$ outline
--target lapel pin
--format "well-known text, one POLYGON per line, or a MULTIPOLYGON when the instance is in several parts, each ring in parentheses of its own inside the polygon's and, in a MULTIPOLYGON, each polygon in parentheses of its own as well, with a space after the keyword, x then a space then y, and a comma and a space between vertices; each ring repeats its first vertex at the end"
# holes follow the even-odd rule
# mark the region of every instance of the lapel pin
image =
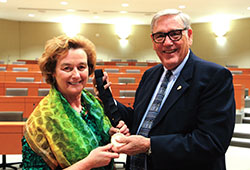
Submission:
POLYGON ((182 86, 180 84, 177 88, 177 90, 181 90, 182 86))

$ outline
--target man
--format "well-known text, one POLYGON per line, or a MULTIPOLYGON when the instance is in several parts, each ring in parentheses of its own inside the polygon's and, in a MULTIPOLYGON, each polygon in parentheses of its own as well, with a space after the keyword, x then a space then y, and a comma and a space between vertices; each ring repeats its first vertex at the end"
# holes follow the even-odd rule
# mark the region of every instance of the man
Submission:
POLYGON ((117 141, 125 144, 118 147, 112 147, 115 152, 125 153, 129 155, 127 161, 127 169, 168 170, 225 170, 225 154, 230 143, 233 132, 235 120, 235 108, 234 93, 231 73, 225 68, 216 64, 202 60, 196 56, 190 49, 192 42, 192 31, 189 18, 186 14, 176 10, 164 10, 157 13, 154 17, 151 24, 153 47, 162 63, 151 68, 145 72, 137 89, 133 108, 126 107, 120 103, 117 103, 122 118, 128 126, 132 135, 128 137, 120 137, 117 141), (167 84, 163 97, 159 97, 158 92, 163 90, 162 84, 167 84), (163 79, 170 69, 172 73, 171 78, 163 79), (155 105, 155 101, 158 97, 162 102, 155 105))

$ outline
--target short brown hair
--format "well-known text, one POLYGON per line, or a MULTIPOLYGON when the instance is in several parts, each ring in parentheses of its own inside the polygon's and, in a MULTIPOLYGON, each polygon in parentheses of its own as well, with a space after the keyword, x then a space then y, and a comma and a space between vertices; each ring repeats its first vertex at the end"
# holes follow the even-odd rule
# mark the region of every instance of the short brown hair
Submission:
POLYGON ((89 71, 89 75, 91 75, 94 71, 96 64, 96 55, 95 46, 91 41, 84 37, 80 35, 77 35, 73 37, 70 37, 66 35, 61 35, 57 37, 55 37, 47 41, 44 51, 42 55, 38 60, 38 63, 41 71, 45 79, 48 84, 55 85, 54 82, 53 74, 55 71, 57 61, 60 56, 64 56, 68 53, 69 49, 74 49, 81 48, 86 52, 87 56, 88 65, 89 71))

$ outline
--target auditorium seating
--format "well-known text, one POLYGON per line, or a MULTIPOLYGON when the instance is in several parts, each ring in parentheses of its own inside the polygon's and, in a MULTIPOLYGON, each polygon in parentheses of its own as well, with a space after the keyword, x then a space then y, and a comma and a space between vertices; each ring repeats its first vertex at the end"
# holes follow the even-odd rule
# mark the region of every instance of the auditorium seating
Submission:
POLYGON ((23 121, 23 111, 0 111, 0 121, 23 121))
POLYGON ((23 65, 27 63, 24 61, 13 61, 12 64, 18 64, 23 65))
MULTIPOLYGON (((11 64, 10 65, 0 64, 0 119, 1 117, 1 113, 7 114, 11 113, 12 114, 22 115, 22 120, 26 120, 30 114, 44 96, 48 94, 51 85, 44 83, 41 73, 37 64, 25 64, 21 65, 11 64), (12 92, 23 89, 23 94, 18 96, 12 92), (12 68, 20 68, 25 71, 18 71, 14 72, 12 68), (26 71, 21 68, 28 68, 26 71)), ((152 66, 148 63, 139 62, 129 61, 125 64, 120 61, 114 61, 108 66, 106 62, 102 62, 103 65, 97 65, 95 69, 102 69, 109 73, 109 78, 112 83, 111 88, 114 98, 119 102, 131 107, 133 106, 135 93, 142 76, 144 72, 152 66)), ((12 121, 7 120, 4 122, 0 120, 0 133, 1 139, 4 139, 4 145, 13 146, 15 147, 4 147, 0 145, 0 154, 6 155, 7 154, 21 154, 21 145, 20 141, 22 136, 24 122, 20 122, 21 119, 11 119, 16 121, 12 121)), ((250 89, 250 69, 230 68, 232 72, 235 92, 236 108, 239 111, 244 110, 246 93, 246 88, 250 89)), ((90 77, 85 89, 94 94, 92 82, 92 77, 90 77)), ((242 122, 242 118, 236 121, 242 122)), ((235 145, 233 141, 231 145, 235 145)), ((155 62, 154 64, 159 64, 155 62)), ((5 155, 4 159, 6 159, 5 155)))
POLYGON ((34 82, 34 77, 16 77, 16 82, 34 82))
POLYGON ((118 63, 117 61, 116 66, 128 66, 128 63, 124 62, 125 63, 118 63))
POLYGON ((126 73, 141 73, 140 69, 126 69, 126 73))
POLYGON ((104 71, 108 73, 119 73, 119 69, 117 68, 104 68, 104 71))
POLYGON ((118 83, 125 83, 126 84, 131 83, 135 83, 135 78, 133 77, 118 77, 118 83))
POLYGON ((49 92, 50 89, 48 88, 38 88, 38 96, 46 96, 49 92))
POLYGON ((5 95, 8 96, 27 96, 28 94, 28 88, 6 88, 6 90, 5 95))
POLYGON ((0 71, 6 71, 6 67, 0 67, 0 71))
MULTIPOLYGON (((0 80, 0 96, 6 96, 4 95, 13 96, 44 96, 41 94, 48 93, 50 87, 51 86, 45 83, 33 82, 1 82, 0 80), (16 95, 14 94, 15 92, 16 94, 16 95)), ((138 83, 129 84, 119 83, 112 83, 111 87, 113 95, 113 96, 118 97, 120 96, 120 90, 136 90, 138 86, 138 83)), ((93 84, 91 83, 87 83, 85 88, 93 92, 93 84)))
POLYGON ((12 71, 18 72, 22 71, 26 71, 27 73, 28 69, 29 68, 23 67, 14 67, 13 66, 12 71))
POLYGON ((136 90, 120 90, 120 97, 135 97, 135 94, 136 90))

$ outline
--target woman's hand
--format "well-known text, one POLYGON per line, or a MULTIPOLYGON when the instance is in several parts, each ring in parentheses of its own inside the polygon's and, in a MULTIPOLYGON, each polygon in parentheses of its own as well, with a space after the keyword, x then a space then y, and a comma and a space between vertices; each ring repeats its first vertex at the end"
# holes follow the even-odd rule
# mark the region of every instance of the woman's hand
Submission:
POLYGON ((117 153, 112 152, 111 149, 114 146, 111 144, 107 144, 107 145, 99 147, 91 151, 89 155, 85 158, 81 160, 67 168, 64 170, 89 170, 94 168, 101 167, 108 165, 112 159, 120 157, 119 156, 119 154, 117 153))
POLYGON ((93 165, 91 167, 91 169, 94 168, 105 166, 109 164, 112 159, 120 157, 118 153, 111 152, 111 148, 114 146, 111 144, 109 144, 101 147, 99 147, 91 151, 87 158, 86 158, 89 163, 89 164, 93 165))

